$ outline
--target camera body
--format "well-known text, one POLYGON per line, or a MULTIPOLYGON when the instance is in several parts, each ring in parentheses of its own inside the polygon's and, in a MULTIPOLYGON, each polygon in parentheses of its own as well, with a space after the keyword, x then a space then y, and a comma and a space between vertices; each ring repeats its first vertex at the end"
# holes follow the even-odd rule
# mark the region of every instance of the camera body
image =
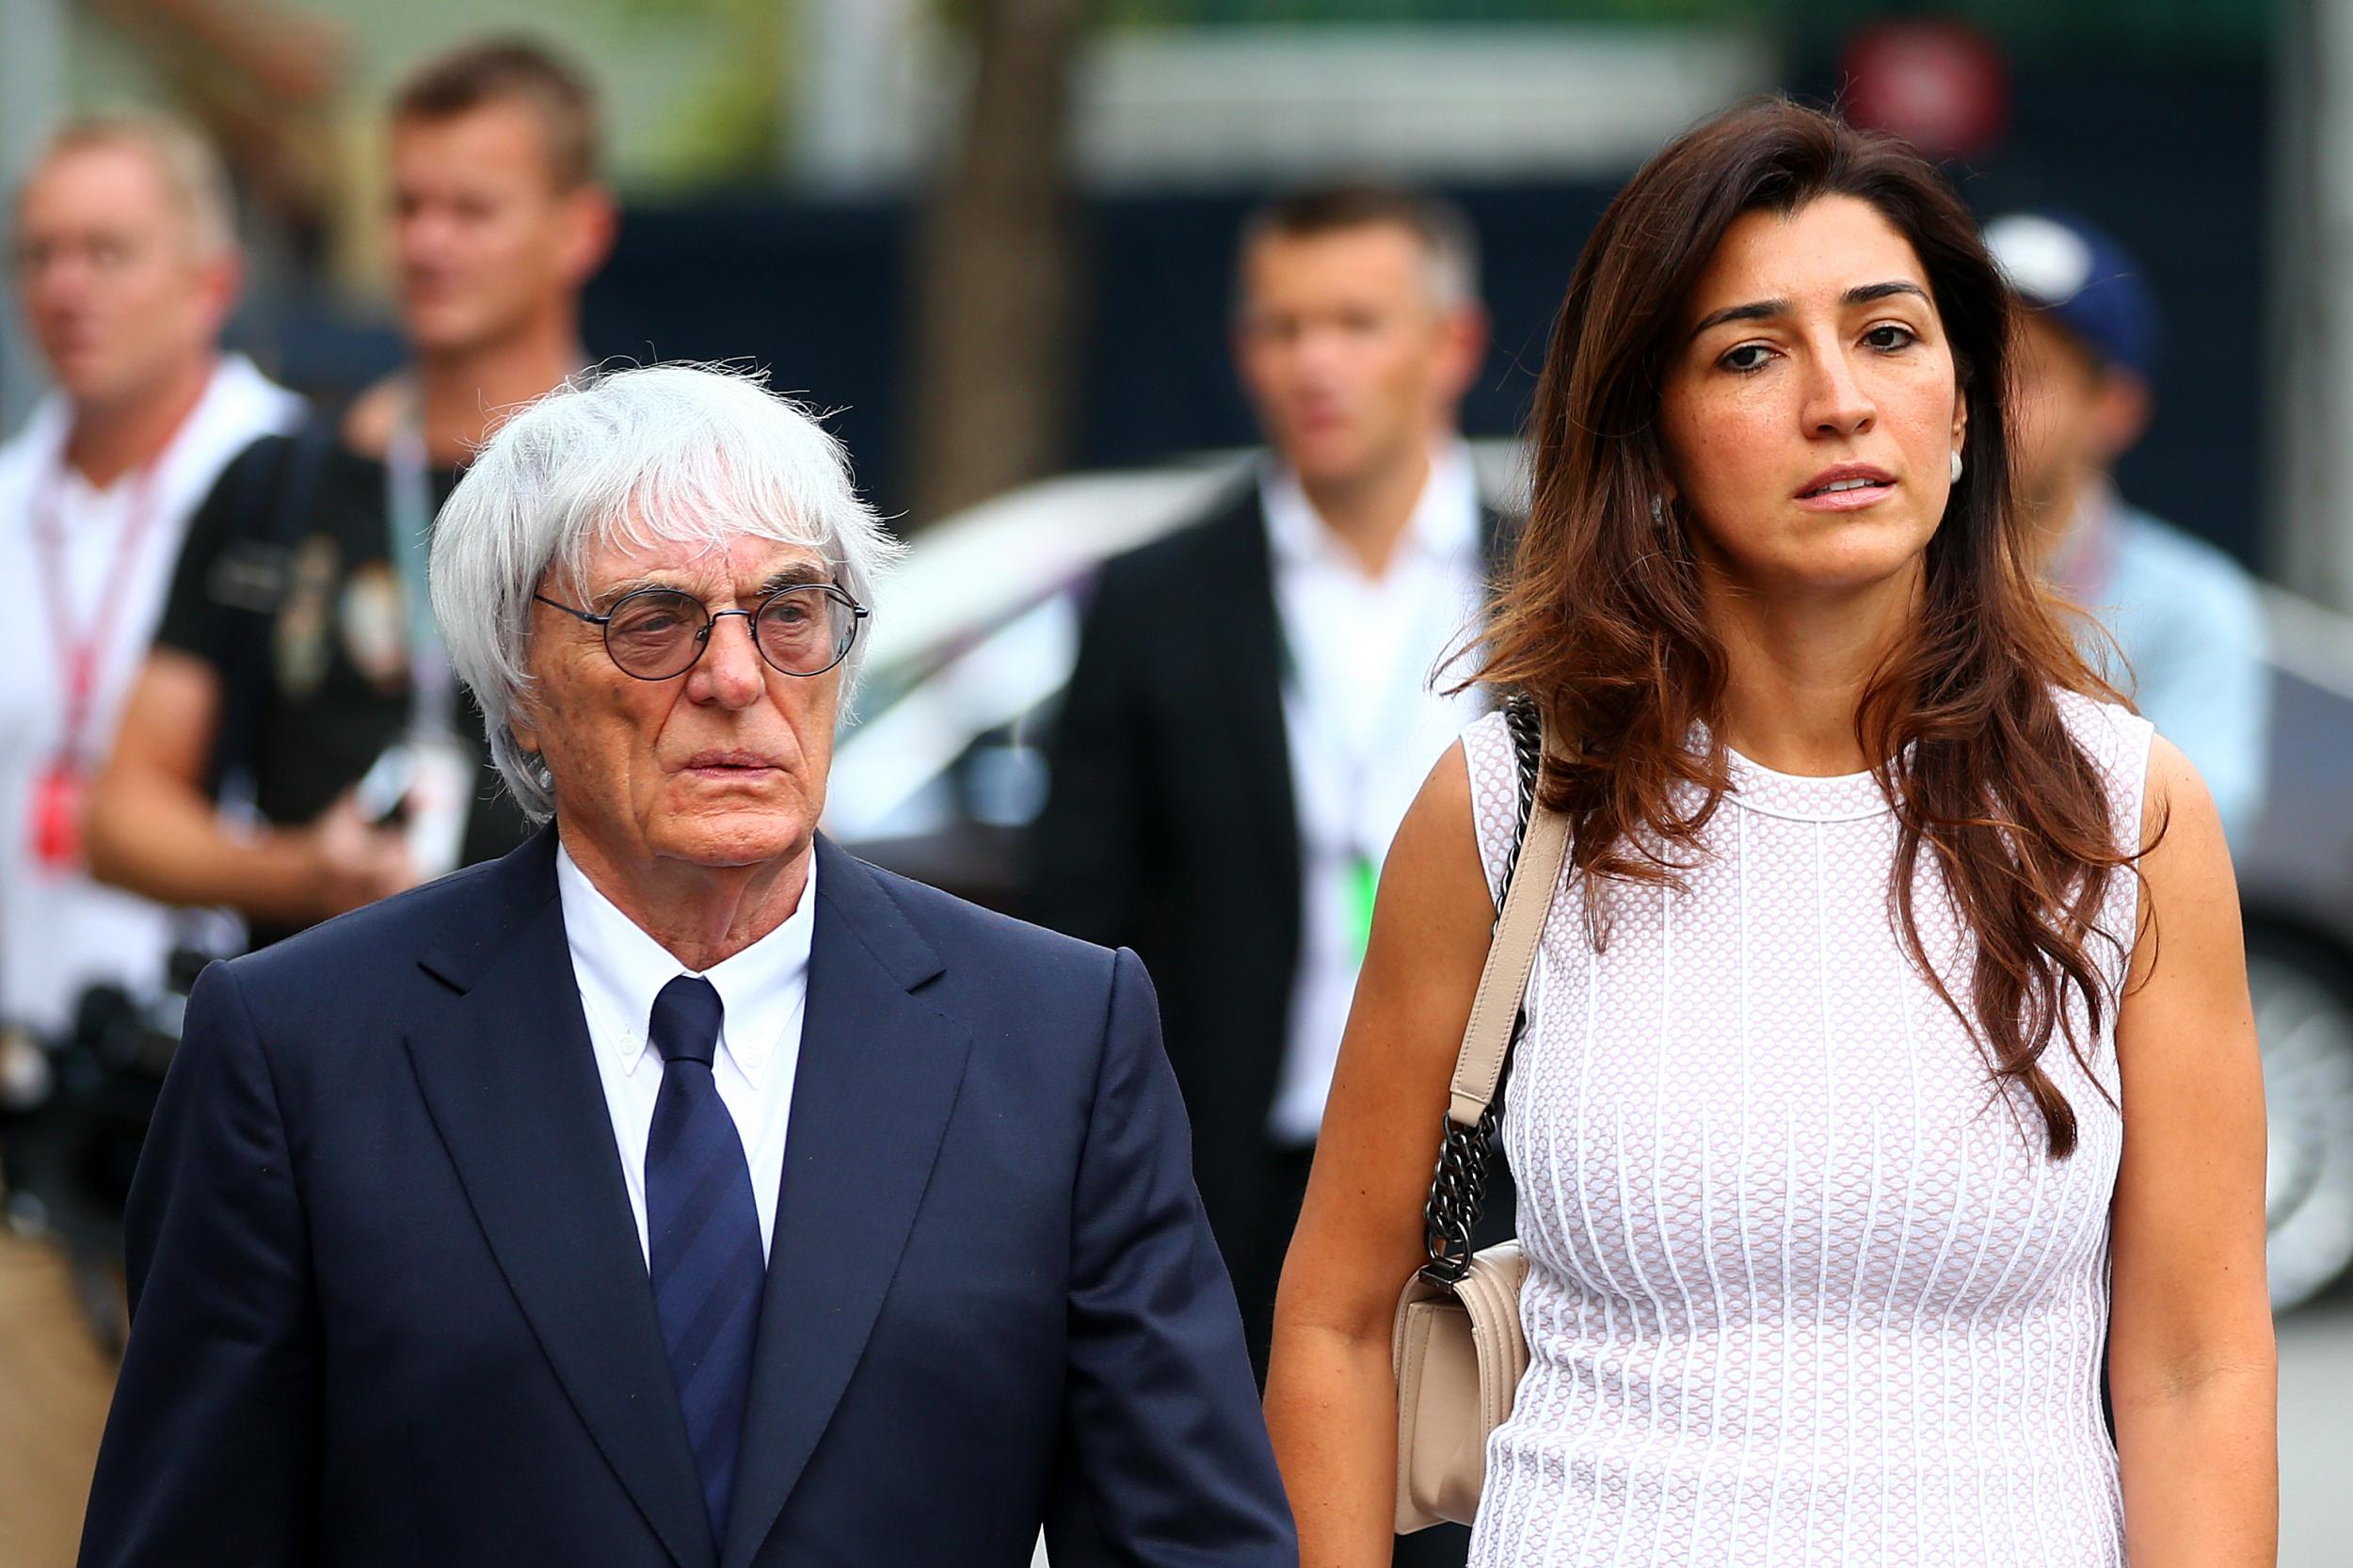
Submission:
POLYGON ((78 1258, 120 1259, 124 1204, 150 1122, 184 1024, 188 991, 214 953, 183 948, 172 952, 163 990, 136 996, 114 984, 92 986, 79 999, 72 1030, 62 1038, 40 1042, 50 1071, 46 1095, 0 1118, 0 1178, 5 1180, 9 1223, 22 1233, 52 1235, 78 1258))

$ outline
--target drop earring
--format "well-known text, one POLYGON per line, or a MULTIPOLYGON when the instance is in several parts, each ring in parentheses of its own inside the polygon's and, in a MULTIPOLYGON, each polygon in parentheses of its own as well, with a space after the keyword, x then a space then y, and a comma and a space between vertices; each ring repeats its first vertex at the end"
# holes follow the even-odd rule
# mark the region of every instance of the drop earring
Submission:
POLYGON ((1653 493, 1649 500, 1649 510, 1654 528, 1663 530, 1665 526, 1665 500, 1660 494, 1653 493))
POLYGON ((1958 484, 1961 477, 1963 470, 1963 459, 1960 451, 1956 450, 1950 454, 1949 475, 1951 483, 1958 484))

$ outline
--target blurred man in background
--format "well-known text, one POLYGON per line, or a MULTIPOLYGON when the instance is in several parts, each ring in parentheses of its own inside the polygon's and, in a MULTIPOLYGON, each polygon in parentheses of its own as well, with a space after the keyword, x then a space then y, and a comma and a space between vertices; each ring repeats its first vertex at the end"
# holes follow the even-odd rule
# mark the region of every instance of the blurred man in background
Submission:
POLYGON ((1108 565, 1096 589, 1050 757, 1052 792, 1036 829, 1032 914, 1074 935, 1139 951, 1159 985, 1169 1049, 1193 1116, 1197 1180, 1231 1272, 1261 1378, 1280 1264, 1295 1221, 1362 952, 1380 864, 1400 820, 1435 760, 1478 712, 1474 697, 1432 695, 1432 671, 1477 618, 1499 520, 1482 504, 1455 416, 1487 343, 1472 232, 1453 207, 1406 191, 1355 186, 1305 191, 1251 216, 1240 245, 1233 351, 1269 448, 1249 481, 1195 524, 1108 565))
POLYGON ((2098 617, 2115 644, 2085 627, 2085 652, 2196 765, 2212 792, 2229 836, 2242 846, 2261 809, 2267 760, 2269 680, 2262 607, 2253 581, 2226 552, 2122 501, 2112 479, 2113 466, 2137 441, 2148 425, 2160 321, 2153 295, 2134 259, 2107 234, 2073 216, 2022 212, 1989 224, 1984 238, 2025 306, 2017 365, 2016 480, 2046 575, 2068 598, 2098 617))
MULTIPOLYGON (((16 438, 0 449, 0 574, 19 609, 0 618, 0 1021, 53 1042, 71 1029, 79 997, 98 983, 143 992, 159 987, 173 929, 167 910, 90 879, 83 858, 84 805, 159 615, 188 520, 230 459, 258 437, 294 425, 300 402, 217 343, 243 282, 229 182, 215 153, 188 129, 160 118, 120 115, 78 119, 53 136, 16 195, 11 222, 18 299, 55 388, 16 438)), ((21 1038, 0 1059, 0 1105, 32 1097, 42 1065, 21 1038)))
POLYGON ((424 597, 425 532, 461 467, 503 411, 541 394, 584 364, 578 336, 579 294, 610 249, 615 207, 598 180, 598 113, 592 88, 575 69, 532 43, 500 42, 465 48, 424 65, 395 96, 390 127, 397 302, 411 365, 328 424, 257 447, 229 471, 197 519, 91 812, 91 860, 102 876, 162 901, 231 905, 248 917, 257 945, 520 842, 525 826, 487 765, 478 723, 450 673, 424 597), (258 822, 241 825, 217 806, 242 795, 258 822))

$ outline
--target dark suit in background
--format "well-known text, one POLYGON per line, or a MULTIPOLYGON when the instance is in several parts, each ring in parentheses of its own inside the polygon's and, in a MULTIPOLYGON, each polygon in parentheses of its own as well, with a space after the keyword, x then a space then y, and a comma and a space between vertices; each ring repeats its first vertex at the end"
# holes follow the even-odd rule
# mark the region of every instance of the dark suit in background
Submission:
MULTIPOLYGON (((1311 1151, 1276 1148, 1267 1133, 1285 1054, 1300 947, 1303 861, 1283 700, 1283 651, 1268 532, 1257 485, 1244 485, 1200 521, 1107 564, 1085 616, 1077 664, 1051 744, 1050 796, 1035 829, 1030 912, 1044 923, 1092 941, 1131 947, 1145 960, 1161 998, 1166 1045, 1192 1117, 1197 1182, 1232 1276, 1261 1379, 1282 1256, 1297 1216, 1311 1151)), ((1500 518, 1481 506, 1481 545, 1491 567, 1504 529, 1500 518)), ((1510 1192, 1499 1168, 1494 1223, 1509 1226, 1510 1192)), ((1433 1164, 1444 1106, 1431 1108, 1433 1164)))
POLYGON ((715 1541, 671 1375, 567 946, 550 829, 514 854, 205 973, 130 1203, 132 1334, 91 1499, 82 1561, 90 1568, 359 1564, 689 1568, 1027 1564, 1041 1520, 1056 1564, 1294 1564, 1290 1523, 1242 1356, 1227 1285, 1188 1176, 1183 1113, 1157 1041, 1152 990, 1137 962, 1040 932, 870 868, 822 840, 806 1014, 732 1512, 715 1541))

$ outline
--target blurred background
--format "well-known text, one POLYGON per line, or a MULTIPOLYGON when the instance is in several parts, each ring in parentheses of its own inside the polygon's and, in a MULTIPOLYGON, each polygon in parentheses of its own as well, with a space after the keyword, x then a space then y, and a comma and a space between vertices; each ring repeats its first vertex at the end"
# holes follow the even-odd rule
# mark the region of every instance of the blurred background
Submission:
MULTIPOLYGON (((230 339, 284 384, 323 398, 354 393, 401 362, 385 260, 384 98, 420 58, 488 31, 547 37, 583 62, 604 96, 620 238, 587 294, 583 336, 592 359, 748 361, 832 415, 869 491, 918 546, 878 624, 863 717, 837 762, 832 830, 868 855, 984 898, 1003 898, 1045 788, 1038 735, 1074 656, 1075 597, 1106 555, 1176 525, 1226 480, 1257 429, 1235 379, 1228 331, 1237 224, 1267 194, 1313 180, 1373 175, 1449 195, 1477 226, 1493 340, 1461 416, 1483 471, 1508 494, 1517 429, 1571 262, 1614 188, 1671 134, 1746 93, 1785 88, 1905 136, 1946 164, 1981 216, 2029 206, 2081 214, 2139 258, 2165 321, 2152 427, 2116 468, 2118 487, 2257 574, 2271 647, 2270 797, 2239 850, 2274 1114, 2271 1194, 2283 1352, 2283 1450, 2289 1568, 2353 1566, 2353 1312, 2343 1281, 2353 1256, 2353 0, 1988 0, 1924 7, 1821 0, 0 0, 0 172, 11 188, 50 127, 72 110, 162 106, 199 125, 231 162, 252 277, 230 339)), ((108 1378, 109 1286, 60 1193, 20 1190, 0 1255, 0 1568, 68 1562, 108 1378)), ((0 320, 0 429, 15 430, 44 386, 14 312, 0 320)))

